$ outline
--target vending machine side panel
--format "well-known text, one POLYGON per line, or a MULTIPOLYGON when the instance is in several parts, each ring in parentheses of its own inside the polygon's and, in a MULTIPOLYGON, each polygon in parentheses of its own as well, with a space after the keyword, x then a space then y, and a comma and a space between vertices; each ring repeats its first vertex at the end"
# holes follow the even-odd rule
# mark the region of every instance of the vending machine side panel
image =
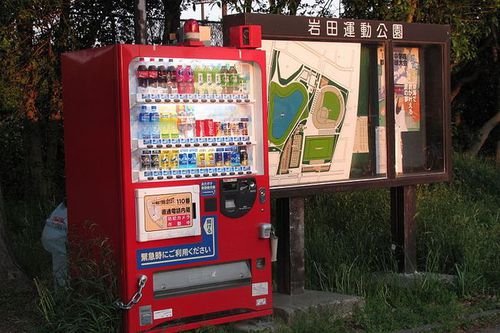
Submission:
POLYGON ((64 130, 69 236, 72 255, 89 257, 99 261, 116 262, 118 268, 122 262, 123 219, 120 150, 119 119, 117 111, 119 103, 117 49, 113 46, 66 53, 62 57, 63 100, 64 106, 64 130), (112 249, 112 258, 105 258, 105 248, 112 249), (88 249, 93 244, 102 243, 101 248, 88 249))

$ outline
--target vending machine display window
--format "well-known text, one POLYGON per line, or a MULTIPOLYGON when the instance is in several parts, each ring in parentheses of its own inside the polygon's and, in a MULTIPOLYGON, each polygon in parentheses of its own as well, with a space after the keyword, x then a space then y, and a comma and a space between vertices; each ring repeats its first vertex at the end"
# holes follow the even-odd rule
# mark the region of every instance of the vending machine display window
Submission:
POLYGON ((129 67, 130 110, 132 162, 132 177, 135 182, 259 174, 263 174, 262 153, 262 145, 256 145, 256 130, 262 126, 258 85, 261 79, 260 68, 253 63, 240 61, 164 58, 134 58, 129 67))

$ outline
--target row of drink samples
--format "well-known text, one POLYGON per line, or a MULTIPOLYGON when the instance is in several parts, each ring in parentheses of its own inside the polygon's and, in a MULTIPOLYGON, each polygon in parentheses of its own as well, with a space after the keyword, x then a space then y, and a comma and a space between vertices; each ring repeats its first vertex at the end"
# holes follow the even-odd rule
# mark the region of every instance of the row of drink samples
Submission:
POLYGON ((173 107, 161 106, 160 111, 156 105, 141 105, 140 110, 137 115, 137 120, 139 125, 137 138, 143 140, 144 144, 153 143, 159 143, 157 140, 190 138, 215 137, 238 137, 242 140, 248 140, 249 132, 249 119, 245 117, 221 121, 203 116, 201 120, 196 118, 194 108, 189 106, 179 105, 173 107))
POLYGON ((209 63, 198 61, 191 63, 180 63, 174 64, 174 59, 169 59, 167 64, 162 58, 157 59, 152 58, 147 61, 143 58, 140 58, 136 69, 137 85, 137 94, 196 94, 200 96, 210 96, 227 94, 241 96, 244 98, 249 94, 249 73, 242 73, 241 67, 238 71, 237 64, 229 64, 209 63))
POLYGON ((233 147, 198 149, 193 148, 158 150, 151 150, 147 149, 141 150, 140 161, 140 170, 161 170, 184 169, 223 167, 245 167, 249 166, 249 157, 246 146, 241 147, 233 147))

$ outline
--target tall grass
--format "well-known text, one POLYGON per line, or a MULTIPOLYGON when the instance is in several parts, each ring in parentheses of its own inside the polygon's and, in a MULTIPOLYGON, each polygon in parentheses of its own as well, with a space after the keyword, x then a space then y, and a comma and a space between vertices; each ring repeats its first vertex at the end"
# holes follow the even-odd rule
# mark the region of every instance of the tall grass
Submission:
POLYGON ((420 259, 425 258, 434 253, 435 266, 437 271, 444 273, 457 274, 460 282, 460 294, 464 296, 479 292, 498 293, 500 286, 500 172, 486 161, 456 156, 455 161, 455 177, 450 185, 440 184, 420 187, 418 193, 418 212, 418 255, 420 259))
POLYGON ((48 277, 50 271, 46 268, 50 267, 50 254, 44 250, 41 241, 41 236, 44 223, 50 212, 50 208, 57 205, 53 202, 26 202, 18 201, 12 202, 7 201, 5 206, 6 210, 7 231, 8 233, 7 242, 13 253, 18 264, 29 278, 40 277, 48 277))
POLYGON ((408 284, 402 284, 399 278, 383 278, 397 271, 391 247, 389 190, 380 190, 322 195, 308 198, 306 202, 305 232, 307 288, 361 295, 366 298, 366 309, 356 317, 356 324, 369 332, 383 332, 439 320, 450 320, 460 316, 468 310, 462 305, 462 300, 486 293, 498 296, 500 273, 500 174, 489 161, 466 158, 456 155, 455 160, 454 178, 450 184, 419 185, 417 193, 417 249, 418 271, 451 274, 457 275, 455 284, 446 283, 431 275, 424 275, 408 284))
MULTIPOLYGON (((396 264, 391 246, 389 189, 312 196, 306 199, 305 226, 306 288, 359 295, 365 297, 366 306, 348 321, 329 318, 328 314, 317 312, 304 314, 290 326, 280 325, 277 332, 352 332, 357 331, 386 332, 432 322, 452 322, 464 317, 468 312, 497 306, 500 286, 500 173, 489 162, 455 155, 454 179, 448 184, 419 185, 417 192, 417 255, 419 271, 456 275, 456 283, 443 282, 433 275, 423 274, 418 278, 404 284, 395 276, 396 264)), ((50 257, 40 247, 41 223, 48 213, 41 205, 27 210, 25 205, 10 205, 9 212, 9 229, 18 259, 30 276, 37 277, 38 303, 43 323, 38 332, 115 332, 119 330, 120 314, 113 306, 116 296, 116 276, 109 248, 103 245, 100 263, 82 260, 76 263, 82 273, 72 280, 68 289, 55 291, 50 288, 50 257)), ((228 328, 204 328, 198 332, 233 332, 228 328)))
POLYGON ((119 332, 121 326, 120 321, 121 314, 114 304, 117 299, 117 277, 116 266, 113 259, 113 251, 106 240, 94 240, 78 249, 78 252, 71 255, 72 261, 71 269, 75 272, 67 287, 52 290, 46 283, 35 280, 39 298, 38 306, 44 320, 40 332, 63 333, 70 333, 85 332, 90 333, 119 332), (98 248, 98 260, 87 257, 89 253, 94 253, 98 248))

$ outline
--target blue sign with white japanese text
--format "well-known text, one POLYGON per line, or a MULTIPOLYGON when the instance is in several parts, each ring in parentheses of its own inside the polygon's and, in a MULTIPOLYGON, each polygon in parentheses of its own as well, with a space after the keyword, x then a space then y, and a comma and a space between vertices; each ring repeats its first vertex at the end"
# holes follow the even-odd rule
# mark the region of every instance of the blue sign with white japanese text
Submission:
POLYGON ((206 181, 201 183, 201 196, 215 196, 216 192, 216 182, 214 181, 206 181))
POLYGON ((201 220, 201 232, 202 240, 198 243, 185 244, 166 247, 162 247, 146 249, 141 249, 136 252, 137 265, 138 269, 143 269, 155 267, 169 266, 182 264, 199 262, 211 260, 215 260, 218 258, 217 243, 217 216, 203 216, 201 220))

